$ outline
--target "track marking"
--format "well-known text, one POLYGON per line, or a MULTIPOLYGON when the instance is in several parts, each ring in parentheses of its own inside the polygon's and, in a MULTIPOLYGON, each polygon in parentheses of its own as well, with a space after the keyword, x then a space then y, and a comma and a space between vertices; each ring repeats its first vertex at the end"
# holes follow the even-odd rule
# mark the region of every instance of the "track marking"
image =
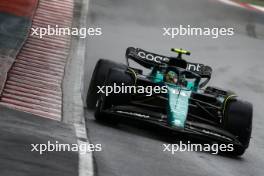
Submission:
MULTIPOLYGON (((79 176, 92 176, 94 175, 93 168, 93 162, 92 153, 90 152, 86 152, 85 154, 81 154, 80 150, 79 152, 79 176)), ((87 137, 87 133, 84 124, 74 124, 76 134, 77 138, 78 145, 84 145, 88 146, 90 144, 88 139, 87 137)))
POLYGON ((250 5, 256 9, 260 10, 260 11, 264 12, 264 7, 259 6, 255 5, 250 5))
MULTIPOLYGON (((69 62, 71 71, 74 76, 74 80, 73 85, 74 83, 73 91, 71 96, 73 96, 73 102, 71 102, 71 106, 73 106, 71 118, 72 118, 77 138, 78 145, 84 144, 89 145, 90 143, 87 134, 84 116, 84 113, 82 97, 83 80, 84 68, 85 54, 86 40, 80 39, 77 41, 73 39, 76 44, 76 50, 72 51, 73 54, 70 54, 69 62)), ((94 176, 93 156, 92 152, 87 152, 83 155, 79 150, 79 176, 94 176)), ((80 0, 80 5, 82 6, 81 11, 80 18, 75 20, 78 20, 79 26, 81 28, 85 28, 87 25, 87 20, 89 5, 89 0, 80 0)))
POLYGON ((235 2, 228 0, 217 0, 221 2, 229 5, 238 7, 243 8, 242 6, 235 2))
POLYGON ((228 5, 229 5, 241 8, 255 11, 259 12, 263 12, 264 14, 264 7, 259 6, 247 3, 244 3, 237 0, 217 0, 219 1, 228 5))

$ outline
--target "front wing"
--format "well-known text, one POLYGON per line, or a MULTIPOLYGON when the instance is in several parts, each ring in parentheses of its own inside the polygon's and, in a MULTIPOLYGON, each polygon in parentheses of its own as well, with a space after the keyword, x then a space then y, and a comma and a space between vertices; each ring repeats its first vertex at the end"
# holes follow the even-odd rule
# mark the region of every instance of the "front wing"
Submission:
POLYGON ((189 134, 195 137, 199 137, 204 139, 207 140, 218 142, 227 143, 231 143, 235 145, 242 145, 238 139, 234 135, 223 129, 207 124, 205 124, 198 122, 189 121, 187 120, 184 128, 180 128, 173 126, 169 126, 167 123, 166 117, 164 114, 145 110, 135 106, 115 106, 113 107, 108 109, 104 109, 102 110, 103 114, 110 115, 117 118, 121 120, 125 120, 128 118, 131 120, 137 120, 142 121, 156 125, 168 129, 173 132, 176 132, 189 134))

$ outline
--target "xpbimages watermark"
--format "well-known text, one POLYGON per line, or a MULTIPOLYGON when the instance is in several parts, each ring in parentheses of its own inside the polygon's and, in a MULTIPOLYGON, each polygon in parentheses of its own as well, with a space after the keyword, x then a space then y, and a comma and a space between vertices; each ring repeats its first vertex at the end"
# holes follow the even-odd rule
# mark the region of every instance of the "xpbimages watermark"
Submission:
POLYGON ((31 144, 31 152, 37 152, 41 155, 45 153, 46 152, 67 152, 65 151, 72 152, 79 152, 82 154, 84 154, 88 152, 101 151, 102 151, 102 145, 100 144, 88 144, 84 143, 78 144, 66 144, 60 143, 57 141, 56 140, 54 144, 50 141, 49 140, 46 144, 42 143, 43 144, 31 144))
POLYGON ((102 35, 102 28, 76 28, 64 27, 60 27, 57 25, 55 25, 55 28, 49 25, 45 28, 43 27, 31 28, 31 35, 34 35, 40 37, 38 38, 43 38, 43 36, 66 36, 64 35, 78 36, 81 38, 85 38, 88 36, 98 36, 102 35))
POLYGON ((174 38, 178 36, 207 36, 211 37, 215 39, 220 37, 223 36, 233 36, 234 34, 234 28, 216 27, 211 28, 207 27, 194 27, 190 25, 180 25, 176 27, 164 27, 162 28, 163 32, 163 36, 165 36, 173 39, 174 38))
POLYGON ((147 96, 151 96, 154 94, 162 94, 167 93, 167 86, 131 86, 125 85, 125 83, 120 84, 122 85, 118 85, 115 83, 111 86, 97 86, 98 90, 97 93, 100 94, 104 94, 107 96, 108 96, 113 93, 114 94, 144 94, 147 96))
POLYGON ((212 154, 217 154, 220 152, 231 152, 235 149, 234 148, 233 144, 197 144, 191 143, 189 140, 187 143, 183 143, 181 140, 179 143, 175 144, 164 144, 162 145, 163 149, 163 152, 168 152, 174 155, 177 152, 191 152, 195 151, 202 152, 209 152, 212 154))

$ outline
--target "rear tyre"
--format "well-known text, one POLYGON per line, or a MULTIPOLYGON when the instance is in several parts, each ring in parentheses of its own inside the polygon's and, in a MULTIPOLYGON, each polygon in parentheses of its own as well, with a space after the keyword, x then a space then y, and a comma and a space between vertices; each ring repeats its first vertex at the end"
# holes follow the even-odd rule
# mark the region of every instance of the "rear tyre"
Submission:
POLYGON ((250 141, 252 129, 252 123, 253 109, 252 104, 244 101, 234 99, 230 101, 227 105, 227 106, 225 114, 225 126, 226 130, 235 135, 238 139, 241 142, 242 146, 238 145, 235 145, 234 148, 233 152, 230 153, 233 155, 238 156, 244 154, 245 150, 248 148, 250 141))
POLYGON ((96 92, 98 91, 97 86, 102 86, 104 83, 107 75, 110 69, 113 68, 126 69, 126 66, 122 64, 120 64, 104 59, 100 59, 97 63, 96 65, 91 79, 89 88, 86 99, 87 108, 92 109, 94 109, 98 98, 99 98, 99 94, 96 92))

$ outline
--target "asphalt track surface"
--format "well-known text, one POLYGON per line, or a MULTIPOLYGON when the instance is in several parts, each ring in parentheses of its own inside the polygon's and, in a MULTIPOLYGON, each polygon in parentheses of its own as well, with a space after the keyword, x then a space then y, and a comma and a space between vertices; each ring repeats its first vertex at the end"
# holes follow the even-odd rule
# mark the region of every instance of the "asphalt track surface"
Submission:
POLYGON ((52 120, 40 117, 30 114, 7 108, 1 105, 0 106, 0 175, 11 176, 31 176, 35 175, 42 176, 78 176, 78 152, 61 151, 45 152, 41 155, 39 152, 32 148, 32 144, 48 144, 48 141, 53 144, 57 142, 61 144, 77 144, 75 133, 75 130, 73 126, 65 123, 52 120))
POLYGON ((148 176, 173 175, 182 176, 186 175, 217 176, 238 176, 245 175, 260 176, 264 174, 264 148, 263 116, 264 80, 264 51, 263 39, 264 33, 264 15, 225 5, 213 0, 166 0, 162 1, 154 0, 91 0, 90 4, 89 21, 90 26, 103 27, 103 35, 99 37, 91 37, 87 39, 85 74, 85 94, 95 64, 99 58, 106 58, 116 61, 125 63, 124 57, 125 49, 129 46, 139 47, 151 51, 167 55, 174 55, 168 50, 172 47, 181 47, 192 51, 192 55, 186 59, 190 61, 205 63, 212 66, 214 70, 210 85, 214 85, 235 91, 240 97, 253 103, 254 107, 253 133, 250 146, 246 153, 240 158, 235 158, 199 152, 178 152, 174 155, 163 152, 162 143, 177 143, 181 140, 187 140, 178 135, 171 137, 166 133, 160 133, 158 129, 148 127, 144 129, 145 125, 135 124, 122 124, 117 127, 96 123, 92 112, 86 111, 88 135, 92 143, 102 143, 103 151, 94 153, 96 172, 98 176, 130 176, 141 175, 148 176), (162 27, 174 27, 180 24, 205 27, 234 27, 235 35, 231 37, 221 37, 214 39, 207 37, 195 37, 185 36, 172 39, 162 36, 162 27))

